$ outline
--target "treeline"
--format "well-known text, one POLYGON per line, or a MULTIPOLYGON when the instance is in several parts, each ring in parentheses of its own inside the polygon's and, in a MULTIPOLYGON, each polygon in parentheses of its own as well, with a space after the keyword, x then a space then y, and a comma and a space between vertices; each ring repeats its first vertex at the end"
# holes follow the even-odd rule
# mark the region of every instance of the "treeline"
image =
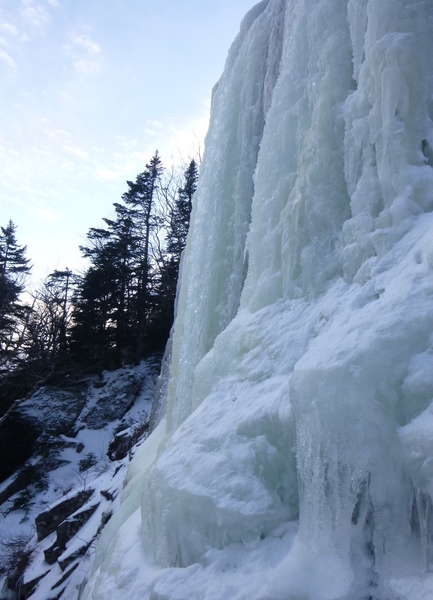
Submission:
POLYGON ((94 373, 132 363, 164 350, 173 321, 174 305, 180 260, 189 227, 192 197, 197 186, 198 168, 195 159, 183 168, 166 170, 157 151, 141 174, 127 184, 128 188, 118 203, 114 203, 114 218, 103 218, 104 226, 88 230, 86 243, 80 249, 90 266, 82 273, 75 273, 68 269, 51 273, 36 293, 26 291, 26 282, 31 271, 30 261, 26 254, 26 247, 18 244, 15 225, 11 221, 1 229, 0 240, 0 416, 17 399, 23 398, 44 383, 60 383, 67 375, 94 373))

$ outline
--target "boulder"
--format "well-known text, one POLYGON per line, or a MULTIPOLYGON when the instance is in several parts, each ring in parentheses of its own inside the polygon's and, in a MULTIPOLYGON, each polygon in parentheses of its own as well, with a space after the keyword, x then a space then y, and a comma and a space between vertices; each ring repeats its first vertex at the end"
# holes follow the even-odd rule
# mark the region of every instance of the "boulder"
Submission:
MULTIPOLYGON (((85 426, 91 429, 99 429, 103 427, 107 424, 117 419, 121 419, 134 403, 137 396, 142 388, 145 377, 141 372, 133 372, 128 368, 117 370, 118 375, 115 379, 111 379, 103 386, 104 390, 102 394, 100 390, 102 383, 98 386, 94 383, 89 391, 89 401, 87 406, 80 417, 78 425, 85 426), (97 401, 93 404, 91 400, 93 395, 97 395, 97 401)), ((106 378, 109 374, 104 373, 102 377, 106 378)))
POLYGON ((36 517, 35 522, 38 541, 42 540, 56 530, 61 523, 78 510, 89 500, 93 493, 93 489, 87 489, 80 492, 75 496, 64 500, 48 510, 41 513, 36 517))
MULTIPOLYGON (((65 551, 67 542, 72 539, 93 514, 97 508, 99 504, 95 504, 88 508, 71 516, 60 523, 56 530, 56 539, 53 545, 44 551, 45 560, 46 560, 48 564, 53 564, 63 553, 65 551)), ((59 564, 63 571, 70 562, 70 560, 62 561, 66 563, 64 568, 59 560, 59 564)), ((86 543, 86 550, 88 546, 86 543)))
POLYGON ((118 433, 109 444, 107 455, 111 461, 115 461, 123 459, 142 436, 147 433, 149 426, 149 419, 147 418, 143 423, 130 427, 118 433))

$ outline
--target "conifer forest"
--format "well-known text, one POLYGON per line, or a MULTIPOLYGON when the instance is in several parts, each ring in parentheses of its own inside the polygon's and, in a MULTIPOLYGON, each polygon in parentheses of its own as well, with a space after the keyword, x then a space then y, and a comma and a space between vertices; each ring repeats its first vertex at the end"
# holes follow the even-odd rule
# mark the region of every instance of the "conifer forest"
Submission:
POLYGON ((32 262, 13 222, 2 223, 0 237, 0 419, 11 410, 15 402, 32 394, 42 385, 59 383, 66 377, 101 372, 105 369, 115 369, 128 364, 138 364, 144 358, 163 352, 173 323, 175 295, 180 261, 189 226, 192 198, 198 181, 198 163, 193 159, 183 166, 165 169, 157 150, 141 174, 134 181, 127 181, 127 189, 119 201, 114 203, 113 216, 102 218, 103 226, 90 228, 80 249, 88 264, 83 272, 75 272, 67 268, 50 273, 35 292, 29 286, 32 262))

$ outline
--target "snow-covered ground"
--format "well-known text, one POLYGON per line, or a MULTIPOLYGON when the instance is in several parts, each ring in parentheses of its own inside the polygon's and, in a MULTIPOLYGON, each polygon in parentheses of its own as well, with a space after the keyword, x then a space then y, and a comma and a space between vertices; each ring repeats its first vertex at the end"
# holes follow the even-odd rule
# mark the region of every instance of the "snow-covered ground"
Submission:
MULTIPOLYGON (((66 427, 69 434, 42 434, 37 442, 34 455, 20 470, 0 485, 0 493, 9 496, 0 506, 2 517, 0 524, 0 556, 3 563, 11 558, 15 563, 20 551, 31 551, 29 565, 17 583, 23 597, 38 600, 59 597, 76 600, 79 588, 93 562, 95 541, 97 536, 118 505, 129 462, 146 437, 155 381, 159 365, 158 360, 149 360, 141 363, 138 367, 127 367, 82 381, 66 390, 43 388, 19 407, 20 414, 39 423, 45 423, 47 428, 66 427), (41 513, 50 513, 60 506, 60 513, 70 523, 84 515, 76 533, 64 530, 64 546, 47 562, 44 551, 59 544, 57 527, 39 542, 34 522, 41 513), (26 472, 28 477, 16 492, 12 486, 26 472), (40 582, 30 594, 25 587, 40 577, 40 582), (78 397, 80 408, 71 421, 71 414, 77 406, 72 401, 78 397), (68 509, 68 500, 79 498, 73 510, 68 509)), ((16 598, 13 592, 7 592, 4 579, 0 585, 5 585, 2 597, 16 598)), ((12 567, 7 575, 14 575, 12 567)))

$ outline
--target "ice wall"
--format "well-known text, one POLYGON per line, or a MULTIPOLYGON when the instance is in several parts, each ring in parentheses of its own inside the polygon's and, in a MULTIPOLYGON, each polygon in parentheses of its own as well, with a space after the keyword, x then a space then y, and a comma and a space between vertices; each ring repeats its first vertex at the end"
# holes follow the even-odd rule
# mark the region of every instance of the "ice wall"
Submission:
POLYGON ((267 111, 270 105, 273 91, 279 72, 285 5, 283 0, 269 4, 269 0, 263 0, 250 11, 243 21, 240 33, 230 50, 224 74, 213 90, 211 122, 206 139, 206 156, 200 171, 200 189, 195 200, 187 251, 183 257, 182 284, 178 298, 178 319, 174 333, 170 388, 168 396, 168 416, 170 428, 175 428, 190 414, 193 407, 191 399, 192 372, 198 362, 211 348, 216 337, 236 315, 247 268, 245 241, 251 219, 251 206, 254 189, 253 176, 267 111), (211 189, 212 201, 208 195, 211 189))
POLYGON ((116 543, 103 542, 99 569, 87 588, 87 598, 111 598, 114 589, 127 591, 131 598, 176 599, 320 600, 325 599, 421 600, 433 597, 433 225, 433 5, 431 0, 264 0, 249 12, 231 49, 224 74, 214 90, 210 127, 182 270, 170 370, 167 374, 166 417, 157 430, 166 432, 153 465, 138 478, 142 487, 141 513, 134 513, 136 499, 123 514, 133 515, 119 531, 116 543), (125 553, 127 535, 140 550, 125 553), (121 586, 112 576, 114 565, 123 576, 121 586))

